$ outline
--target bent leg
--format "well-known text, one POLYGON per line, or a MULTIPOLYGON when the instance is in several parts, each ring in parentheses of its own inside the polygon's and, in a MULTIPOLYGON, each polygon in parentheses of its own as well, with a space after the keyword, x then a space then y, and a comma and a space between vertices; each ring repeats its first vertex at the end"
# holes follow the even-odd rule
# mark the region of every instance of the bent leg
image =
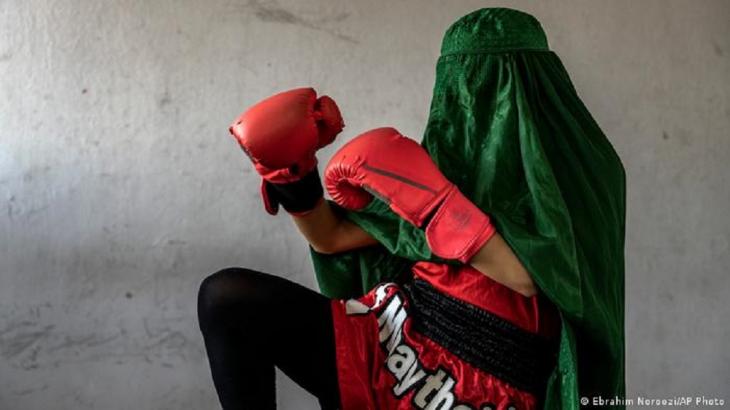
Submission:
POLYGON ((278 367, 298 384, 317 397, 324 408, 337 408, 339 404, 334 337, 331 313, 330 300, 314 291, 280 277, 242 268, 230 268, 218 272, 205 279, 201 285, 198 297, 198 314, 215 386, 224 409, 275 409, 275 387, 274 366, 278 367))

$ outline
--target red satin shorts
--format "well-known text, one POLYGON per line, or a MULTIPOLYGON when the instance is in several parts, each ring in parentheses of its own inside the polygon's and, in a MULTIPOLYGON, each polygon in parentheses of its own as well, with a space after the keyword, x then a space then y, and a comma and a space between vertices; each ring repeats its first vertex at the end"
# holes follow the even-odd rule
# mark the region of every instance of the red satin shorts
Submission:
POLYGON ((381 284, 359 299, 332 301, 341 403, 344 410, 416 409, 495 410, 518 410, 537 409, 546 381, 555 363, 560 320, 556 309, 541 295, 526 297, 492 280, 471 267, 420 262, 413 266, 413 281, 403 285, 389 283, 381 284))

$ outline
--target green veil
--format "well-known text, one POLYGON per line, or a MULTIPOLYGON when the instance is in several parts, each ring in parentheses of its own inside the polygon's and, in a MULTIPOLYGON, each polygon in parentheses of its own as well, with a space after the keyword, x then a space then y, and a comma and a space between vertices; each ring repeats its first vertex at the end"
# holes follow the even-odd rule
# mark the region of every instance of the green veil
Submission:
MULTIPOLYGON (((441 170, 473 202, 491 216, 499 232, 512 247, 542 292, 561 310, 562 326, 558 365, 550 377, 546 393, 545 408, 579 409, 579 397, 624 398, 624 276, 625 172, 617 154, 580 99, 557 55, 548 49, 547 40, 539 22, 529 14, 506 8, 480 9, 459 19, 446 32, 436 70, 436 79, 428 123, 422 143, 441 170)), ((417 260, 433 260, 422 231, 402 220, 377 199, 360 212, 341 212, 380 241, 381 245, 334 255, 311 254, 322 293, 337 298, 360 296, 379 282, 397 280, 417 260)))

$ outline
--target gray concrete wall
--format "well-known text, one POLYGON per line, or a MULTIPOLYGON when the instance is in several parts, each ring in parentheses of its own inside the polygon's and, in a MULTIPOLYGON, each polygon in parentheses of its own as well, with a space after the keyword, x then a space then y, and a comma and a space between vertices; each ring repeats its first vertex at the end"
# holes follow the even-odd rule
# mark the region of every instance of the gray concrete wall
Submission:
MULTIPOLYGON (((323 159, 358 131, 389 124, 418 139, 424 129, 441 34, 454 19, 480 6, 507 4, 493 1, 296 1, 2 0, 0 12, 0 409, 215 409, 216 401, 195 316, 196 286, 205 275, 225 266, 240 265, 284 274, 311 287, 314 283, 306 246, 286 217, 265 216, 257 194, 259 179, 227 132, 227 124, 246 106, 276 91, 310 84, 338 99, 349 127, 337 143, 320 154, 323 159)), ((730 205, 730 86, 730 3, 722 1, 561 1, 508 3, 536 15, 546 28, 552 48, 561 55, 582 97, 623 158, 628 174, 627 299, 628 396, 727 395, 730 378, 729 324, 730 205)), ((280 400, 284 409, 316 408, 313 399, 282 378, 280 400)))

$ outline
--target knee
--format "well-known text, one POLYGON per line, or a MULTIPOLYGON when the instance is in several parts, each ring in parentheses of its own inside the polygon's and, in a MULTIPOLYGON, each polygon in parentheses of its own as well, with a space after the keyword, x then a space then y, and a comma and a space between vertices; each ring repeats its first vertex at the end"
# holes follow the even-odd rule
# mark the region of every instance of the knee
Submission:
POLYGON ((230 295, 232 291, 232 287, 236 282, 240 282, 250 272, 246 269, 233 267, 220 270, 206 277, 201 283, 198 292, 198 304, 199 310, 210 310, 220 305, 230 299, 230 295))
POLYGON ((243 268, 226 268, 212 274, 205 278, 201 283, 198 292, 198 315, 201 320, 212 315, 220 315, 230 311, 235 311, 239 314, 250 310, 250 305, 255 305, 258 284, 263 273, 243 268))

